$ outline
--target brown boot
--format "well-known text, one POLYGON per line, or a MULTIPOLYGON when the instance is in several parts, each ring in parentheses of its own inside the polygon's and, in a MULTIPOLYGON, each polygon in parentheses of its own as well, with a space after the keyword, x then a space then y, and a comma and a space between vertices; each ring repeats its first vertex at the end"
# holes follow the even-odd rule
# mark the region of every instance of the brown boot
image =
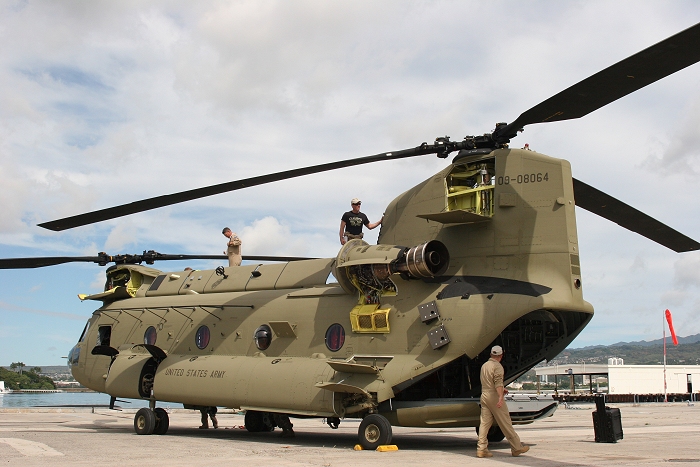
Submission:
POLYGON ((480 458, 486 458, 493 457, 493 455, 488 449, 486 450, 482 450, 484 451, 477 450, 477 457, 480 458))
POLYGON ((521 448, 516 450, 512 450, 512 456, 515 457, 519 456, 519 455, 529 451, 529 446, 523 444, 521 448))
POLYGON ((218 429, 218 421, 216 417, 216 415, 211 415, 211 419, 213 426, 214 429, 218 429))

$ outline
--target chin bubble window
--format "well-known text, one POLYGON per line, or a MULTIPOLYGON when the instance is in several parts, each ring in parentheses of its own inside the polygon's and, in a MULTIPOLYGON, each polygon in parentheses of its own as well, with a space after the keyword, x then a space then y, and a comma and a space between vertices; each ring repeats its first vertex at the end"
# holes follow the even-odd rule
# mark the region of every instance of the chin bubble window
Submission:
POLYGON ((341 349, 344 344, 345 336, 345 332, 343 327, 341 324, 335 323, 328 328, 325 337, 325 343, 327 347, 330 351, 335 352, 341 349))
POLYGON ((80 352, 81 348, 77 346, 74 346, 69 353, 68 358, 68 366, 74 366, 78 364, 79 362, 80 352))
POLYGON ((271 328, 267 325, 262 325, 258 327, 254 334, 254 338, 255 342, 257 348, 262 351, 266 350, 270 346, 272 339, 272 332, 271 328))
POLYGON ((195 337, 195 341, 196 345, 199 349, 203 349, 207 347, 210 341, 210 329, 204 325, 199 327, 196 333, 195 337))
POLYGON ((144 334, 144 344, 151 345, 155 345, 157 337, 157 332, 154 326, 149 326, 146 330, 144 334))

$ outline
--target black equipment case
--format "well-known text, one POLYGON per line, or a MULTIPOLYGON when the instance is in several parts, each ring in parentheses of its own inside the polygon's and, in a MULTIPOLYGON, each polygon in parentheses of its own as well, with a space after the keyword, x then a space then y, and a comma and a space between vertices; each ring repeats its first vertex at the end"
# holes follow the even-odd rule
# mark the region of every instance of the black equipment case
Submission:
POLYGON ((616 408, 612 408, 605 406, 605 401, 604 396, 596 396, 596 406, 597 410, 592 413, 595 436, 595 442, 616 443, 618 439, 623 439, 623 434, 620 410, 616 408))

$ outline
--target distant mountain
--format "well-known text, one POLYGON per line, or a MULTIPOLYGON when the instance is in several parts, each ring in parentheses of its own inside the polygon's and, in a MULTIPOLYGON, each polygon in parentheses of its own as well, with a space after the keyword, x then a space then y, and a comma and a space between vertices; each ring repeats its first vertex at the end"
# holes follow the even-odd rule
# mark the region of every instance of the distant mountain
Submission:
MULTIPOLYGON (((654 365, 663 363, 663 338, 653 341, 643 341, 626 343, 622 342, 607 346, 590 346, 576 349, 568 348, 563 351, 556 357, 548 362, 546 365, 576 363, 607 363, 608 359, 612 357, 622 358, 625 364, 654 365)), ((667 340, 667 364, 672 365, 682 364, 693 365, 700 365, 700 334, 678 339, 679 346, 674 346, 669 336, 667 340)))
MULTIPOLYGON (((607 346, 603 345, 596 345, 577 348, 567 348, 567 350, 583 350, 604 347, 634 346, 643 346, 663 345, 663 339, 661 338, 656 340, 648 341, 618 342, 607 346)), ((692 344, 700 341, 700 334, 697 334, 684 337, 677 336, 679 344, 692 344)), ((673 344, 670 335, 666 337, 667 346, 673 344)))

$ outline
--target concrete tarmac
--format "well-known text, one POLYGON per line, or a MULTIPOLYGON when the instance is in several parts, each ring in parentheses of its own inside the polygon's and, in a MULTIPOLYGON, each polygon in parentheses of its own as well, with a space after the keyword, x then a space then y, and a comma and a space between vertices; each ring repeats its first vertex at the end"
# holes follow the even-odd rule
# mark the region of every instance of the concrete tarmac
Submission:
POLYGON ((517 458, 511 457, 508 442, 492 443, 489 447, 495 455, 492 459, 475 458, 476 440, 474 428, 438 429, 393 428, 393 443, 400 449, 394 452, 354 451, 359 420, 346 420, 334 431, 319 420, 293 420, 296 438, 280 438, 280 429, 270 433, 250 433, 243 429, 243 416, 231 412, 218 414, 220 429, 199 430, 200 413, 181 409, 170 410, 170 429, 166 435, 138 436, 133 431, 134 410, 81 409, 0 409, 0 465, 17 466, 212 466, 216 465, 247 466, 383 466, 426 466, 515 465, 552 467, 661 465, 700 465, 700 405, 690 406, 684 403, 653 404, 609 404, 621 409, 624 439, 615 444, 595 443, 592 416, 594 405, 590 404, 559 408, 552 417, 529 425, 515 427, 524 442, 532 447, 529 452, 517 458))

